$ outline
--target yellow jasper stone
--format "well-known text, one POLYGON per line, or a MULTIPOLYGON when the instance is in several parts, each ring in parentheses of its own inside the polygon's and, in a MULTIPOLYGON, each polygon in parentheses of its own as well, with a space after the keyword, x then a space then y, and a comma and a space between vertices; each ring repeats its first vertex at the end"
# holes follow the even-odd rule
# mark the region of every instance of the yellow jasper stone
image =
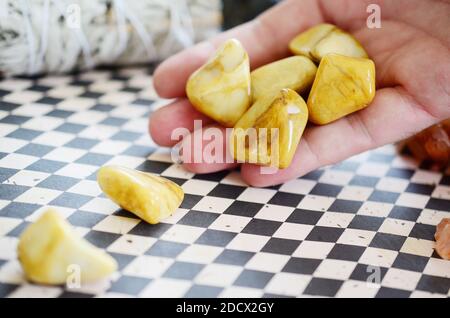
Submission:
POLYGON ((65 284, 71 275, 75 280, 78 273, 81 282, 92 282, 106 277, 116 271, 117 267, 116 261, 110 256, 104 252, 77 235, 72 229, 68 222, 63 218, 53 209, 49 209, 41 215, 37 221, 27 227, 20 237, 18 245, 18 257, 27 278, 32 282, 44 284, 65 284))
POLYGON ((184 197, 184 193, 181 187, 175 183, 167 179, 147 173, 124 167, 116 166, 105 166, 100 168, 97 174, 97 180, 100 187, 105 194, 113 201, 127 211, 131 212, 150 224, 157 224, 163 219, 172 215, 180 205, 184 197))
POLYGON ((288 88, 301 93, 310 88, 314 80, 317 68, 311 60, 302 56, 292 56, 263 66, 251 72, 251 83, 253 98, 254 101, 266 95, 274 95, 284 88, 288 88))
POLYGON ((329 54, 323 58, 319 66, 315 80, 311 89, 307 104, 309 111, 309 120, 315 124, 324 125, 364 108, 374 99, 375 93, 375 66, 373 61, 369 59, 348 57, 335 54, 329 54))
POLYGON ((367 54, 361 45, 353 36, 333 25, 329 24, 319 24, 298 35, 290 42, 289 47, 294 54, 307 56, 318 63, 326 54, 334 53, 346 56, 353 57, 368 58, 367 54))
POLYGON ((186 88, 187 96, 194 107, 201 112, 227 127, 233 127, 250 105, 251 101, 250 69, 249 58, 247 53, 239 41, 234 38, 225 42, 208 62, 192 74, 187 82, 186 88))
POLYGON ((289 166, 293 158, 299 142, 308 120, 308 110, 306 104, 300 95, 291 89, 282 89, 274 96, 267 96, 256 101, 234 127, 231 137, 231 151, 235 159, 241 162, 251 163, 275 167, 283 169, 289 166))

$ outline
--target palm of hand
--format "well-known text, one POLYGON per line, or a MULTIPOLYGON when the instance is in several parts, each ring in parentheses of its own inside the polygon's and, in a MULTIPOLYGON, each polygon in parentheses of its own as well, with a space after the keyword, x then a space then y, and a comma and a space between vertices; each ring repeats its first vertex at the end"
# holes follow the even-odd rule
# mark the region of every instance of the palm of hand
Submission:
MULTIPOLYGON (((377 1, 371 0, 354 1, 350 0, 288 0, 254 21, 223 34, 207 43, 200 44, 169 59, 159 67, 155 74, 155 86, 161 97, 178 98, 174 103, 162 108, 153 114, 150 121, 150 132, 155 142, 165 146, 173 146, 176 142, 170 138, 172 130, 178 127, 185 127, 192 131, 194 119, 202 119, 204 124, 212 124, 211 120, 193 109, 184 96, 184 88, 188 76, 205 61, 217 45, 227 38, 238 37, 249 52, 253 68, 286 56, 288 41, 308 27, 323 22, 331 22, 355 35, 377 65, 377 92, 375 100, 368 108, 325 126, 307 127, 291 166, 272 175, 262 175, 258 166, 247 164, 241 165, 242 178, 251 185, 262 186, 277 184, 302 175, 321 166, 337 162, 360 152, 405 138, 450 116, 450 2, 443 0, 381 0, 377 1), (369 29, 366 24, 368 4, 379 3, 382 16, 382 27, 378 29, 369 29), (171 118, 170 124, 166 118, 171 118)), ((211 172, 234 167, 234 164, 224 163, 209 164, 203 163, 185 163, 186 168, 198 173, 211 172)))

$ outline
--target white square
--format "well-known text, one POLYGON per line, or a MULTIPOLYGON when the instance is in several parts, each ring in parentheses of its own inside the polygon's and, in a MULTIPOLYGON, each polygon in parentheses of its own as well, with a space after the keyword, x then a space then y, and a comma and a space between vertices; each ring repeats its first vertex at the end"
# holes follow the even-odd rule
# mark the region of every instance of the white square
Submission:
POLYGON ((335 198, 331 197, 320 196, 314 195, 306 195, 298 205, 297 207, 300 209, 310 210, 317 211, 324 211, 328 210, 335 200, 335 198))
POLYGON ((257 188, 247 187, 239 196, 237 199, 241 201, 251 202, 258 203, 266 203, 275 195, 277 191, 275 190, 269 189, 257 188))
POLYGON ((238 266, 219 264, 209 264, 196 276, 195 281, 196 285, 197 284, 222 287, 229 286, 235 281, 241 272, 242 268, 238 266))
POLYGON ((246 298, 252 299, 257 298, 261 298, 263 294, 263 291, 259 289, 242 287, 234 286, 232 286, 222 291, 219 295, 220 298, 241 298, 245 299, 246 298))
POLYGON ((305 195, 310 193, 310 192, 318 182, 310 180, 304 179, 295 179, 285 183, 280 187, 280 191, 298 194, 302 194, 305 195))
POLYGON ((99 143, 93 147, 90 151, 93 152, 97 153, 113 155, 121 153, 127 149, 130 145, 128 142, 119 141, 111 140, 104 140, 99 143))
MULTIPOLYGON (((64 119, 55 117, 46 116, 43 116, 39 117, 35 117, 26 122, 22 125, 22 128, 32 129, 33 130, 49 132, 64 123, 64 119)), ((35 143, 36 141, 41 139, 34 139, 35 143)), ((43 136, 38 136, 41 137, 43 136)))
POLYGON ((393 168, 411 169, 413 170, 417 169, 418 163, 417 165, 417 160, 411 156, 409 156, 397 155, 393 160, 391 164, 393 168))
POLYGON ((14 200, 17 202, 22 202, 26 203, 35 204, 45 205, 51 202, 52 201, 61 194, 64 192, 56 190, 51 189, 47 189, 38 187, 34 187, 29 189, 14 200))
POLYGON ((67 98, 63 101, 58 104, 58 109, 72 111, 79 112, 86 109, 90 108, 95 105, 96 102, 95 99, 89 98, 78 97, 75 97, 71 98, 67 98))
POLYGON ((62 85, 64 86, 57 86, 47 91, 47 95, 54 98, 58 98, 63 99, 72 98, 82 94, 84 90, 84 88, 80 86, 66 85, 62 85))
POLYGON ((21 170, 15 174, 5 181, 2 183, 7 184, 11 184, 31 187, 35 186, 42 181, 47 178, 50 174, 36 171, 22 170, 21 170))
POLYGON ((58 214, 65 219, 67 219, 74 211, 75 213, 75 209, 63 207, 59 207, 50 205, 46 206, 41 207, 30 215, 25 218, 26 221, 35 223, 42 215, 46 211, 51 208, 57 211, 58 214))
POLYGON ((434 198, 449 200, 450 200, 450 186, 437 185, 434 190, 431 196, 434 198))
POLYGON ((221 214, 209 227, 211 229, 222 231, 232 232, 236 233, 240 233, 251 220, 251 218, 247 217, 238 216, 225 214, 221 214))
POLYGON ((354 229, 345 229, 341 236, 339 238, 337 242, 337 243, 351 245, 361 246, 365 247, 369 245, 376 233, 371 231, 362 230, 354 229))
POLYGON ((195 227, 186 225, 175 224, 167 230, 162 236, 161 239, 176 242, 183 243, 187 244, 195 242, 205 230, 204 228, 195 227))
POLYGON ((305 240, 305 239, 314 227, 313 225, 296 224, 292 223, 283 223, 273 235, 273 237, 288 239, 295 240, 305 240))
POLYGON ((256 254, 249 260, 245 266, 245 268, 258 271, 271 272, 275 273, 281 271, 289 260, 291 256, 260 252, 256 254))
POLYGON ((0 88, 10 91, 21 91, 31 86, 32 84, 32 80, 20 79, 14 78, 10 78, 8 79, 3 79, 0 83, 0 88))
POLYGON ((4 217, 0 217, 0 235, 4 236, 16 227, 21 223, 22 223, 22 220, 14 218, 4 217))
POLYGON ((0 237, 0 259, 7 260, 12 260, 16 259, 17 255, 17 249, 18 239, 14 237, 4 236, 6 237, 0 237))
POLYGON ((46 154, 43 158, 50 160, 52 160, 64 162, 74 162, 85 154, 87 153, 87 151, 79 149, 72 148, 60 147, 61 148, 57 148, 46 154))
POLYGON ((69 163, 54 173, 57 175, 60 175, 70 177, 82 179, 82 178, 86 178, 93 174, 98 168, 95 166, 88 165, 84 164, 73 163, 69 163))
MULTIPOLYGON (((10 124, 0 123, 0 136, 5 136, 16 130, 19 127, 16 125, 10 124)), ((9 139, 13 141, 16 141, 14 140, 20 141, 24 144, 28 143, 25 141, 12 138, 1 138, 2 142, 0 144, 0 150, 8 147, 9 149, 9 145, 4 142, 9 139)), ((0 116, 0 118, 6 117, 5 116, 9 113, 3 112, 2 112, 2 116, 0 116)), ((3 150, 1 150, 4 152, 7 152, 3 150)), ((17 149, 21 147, 17 146, 18 147, 17 149)))
POLYGON ((169 258, 143 255, 135 259, 129 264, 126 267, 123 271, 124 274, 133 276, 149 278, 155 278, 159 277, 173 264, 174 260, 169 258))
POLYGON ((230 173, 223 178, 220 182, 224 184, 239 186, 245 187, 249 186, 242 180, 242 178, 239 172, 235 171, 231 171, 230 173))
MULTIPOLYGON (((167 148, 158 147, 147 159, 155 161, 167 162, 168 163, 173 163, 171 155, 171 150, 167 148)), ((135 141, 135 144, 143 146, 154 146, 154 143, 149 136, 142 136, 141 138, 135 141)))
POLYGON ((194 244, 187 247, 177 258, 177 260, 182 261, 196 263, 200 263, 207 264, 212 263, 223 250, 223 248, 211 246, 194 244))
POLYGON ((198 195, 202 195, 204 196, 211 192, 213 188, 217 186, 218 183, 216 182, 201 180, 194 179, 190 179, 182 185, 182 188, 185 193, 198 195))
POLYGON ((124 234, 110 245, 107 250, 109 252, 113 252, 121 254, 132 255, 141 255, 145 253, 157 240, 156 238, 140 236, 138 235, 124 234))
POLYGON ((185 216, 189 211, 190 210, 186 209, 178 208, 172 215, 167 218, 164 219, 163 222, 169 224, 175 224, 185 216))
POLYGON ((74 79, 71 76, 67 75, 45 75, 47 76, 38 79, 37 82, 39 85, 52 86, 50 87, 59 86, 64 86, 66 85, 74 79))
POLYGON ((343 284, 336 295, 337 298, 374 298, 376 295, 380 287, 379 285, 371 284, 366 282, 351 280, 346 280, 343 284))
POLYGON ((359 215, 363 215, 377 217, 387 217, 391 211, 394 205, 393 204, 378 202, 367 201, 363 203, 363 204, 360 208, 357 213, 359 215))
POLYGON ((244 233, 240 233, 228 244, 227 249, 232 249, 242 251, 255 252, 259 252, 265 245, 270 238, 271 237, 249 234, 244 233))
POLYGON ((357 264, 356 262, 341 260, 328 259, 324 259, 320 264, 312 276, 323 278, 341 280, 347 280, 350 276, 354 270, 357 264))
POLYGON ((184 296, 187 291, 188 291, 192 284, 191 282, 175 279, 165 278, 161 278, 154 281, 148 286, 140 293, 139 297, 150 298, 180 298, 184 296))
POLYGON ((118 165, 131 168, 134 169, 144 162, 146 158, 139 158, 131 156, 121 155, 114 155, 110 160, 105 163, 105 165, 118 165))
POLYGON ((435 245, 435 242, 430 241, 422 239, 419 239, 408 237, 404 243, 400 251, 400 252, 412 254, 421 256, 430 257, 433 253, 435 245))
POLYGON ((290 207, 282 206, 278 205, 266 204, 265 206, 261 208, 259 212, 253 218, 268 220, 283 222, 288 218, 295 209, 290 207))
POLYGON ((432 184, 438 184, 442 177, 442 174, 438 172, 429 171, 425 170, 421 170, 419 169, 418 171, 417 169, 411 179, 411 182, 418 183, 434 185, 432 184))
POLYGON ((397 178, 391 177, 385 177, 381 179, 380 179, 376 186, 376 189, 383 191, 395 192, 400 193, 405 191, 409 184, 409 181, 404 179, 397 178))
POLYGON ((32 103, 24 105, 23 105, 17 108, 12 111, 12 114, 17 115, 28 116, 37 117, 45 114, 49 112, 53 109, 53 107, 49 105, 36 103, 32 103))
POLYGON ((321 183, 331 184, 336 185, 347 185, 353 177, 355 173, 344 171, 327 169, 324 172, 321 176, 318 181, 321 183))
POLYGON ((385 164, 368 162, 363 162, 359 167, 356 172, 360 175, 370 176, 377 177, 384 177, 389 169, 389 165, 385 164))
POLYGON ((42 134, 36 138, 34 139, 34 143, 36 143, 57 147, 59 147, 67 143, 71 140, 75 138, 75 136, 71 134, 61 132, 53 131, 49 131, 42 134))
POLYGON ((138 219, 113 215, 109 215, 94 226, 94 230, 113 233, 119 234, 123 234, 127 233, 141 221, 138 219))
POLYGON ((418 194, 412 193, 402 193, 399 197, 396 202, 396 205, 399 205, 409 207, 422 209, 425 208, 425 207, 429 200, 429 196, 425 195, 418 194))
POLYGON ((91 200, 85 204, 79 209, 81 210, 90 212, 94 212, 108 215, 116 211, 120 208, 119 206, 109 199, 105 198, 98 197, 91 200))
POLYGON ((89 87, 90 90, 96 92, 104 93, 117 91, 121 89, 124 85, 124 82, 116 80, 107 80, 101 79, 91 84, 89 87))
POLYGON ((25 90, 21 91, 18 91, 5 95, 2 99, 7 102, 15 103, 20 104, 25 104, 29 103, 34 102, 42 97, 43 97, 43 93, 35 91, 25 90))
POLYGON ((368 246, 360 258, 359 263, 373 266, 377 266, 389 268, 392 266, 399 252, 389 250, 369 247, 368 246))
POLYGON ((90 196, 97 196, 101 194, 102 192, 97 182, 96 181, 88 180, 82 180, 76 184, 66 191, 72 193, 73 193, 90 196))
POLYGON ((350 213, 325 212, 322 216, 317 223, 318 226, 332 227, 341 228, 346 228, 350 224, 354 217, 354 215, 350 213))
POLYGON ((20 285, 26 283, 27 281, 23 272, 22 266, 20 264, 18 260, 14 259, 10 261, 9 261, 1 267, 0 268, 0 282, 5 283, 20 285))
POLYGON ((79 137, 88 138, 99 140, 104 140, 109 138, 113 135, 117 133, 120 129, 117 127, 105 125, 93 125, 88 127, 79 133, 79 137))
POLYGON ((59 296, 63 292, 62 288, 58 287, 42 286, 26 284, 19 287, 10 294, 8 298, 54 298, 59 296))
MULTIPOLYGON (((146 117, 143 117, 139 118, 129 119, 122 127, 123 130, 144 134, 146 135, 148 131, 148 118, 146 117)), ((143 110, 147 110, 146 108, 142 108, 143 110)), ((121 107, 118 109, 123 109, 121 107)), ((127 108, 123 108, 125 110, 127 108)))
POLYGON ((423 272, 423 273, 428 275, 441 277, 450 278, 450 262, 447 260, 432 258, 430 258, 423 272))
POLYGON ((226 198, 215 197, 205 196, 192 208, 193 210, 209 212, 216 213, 222 213, 232 204, 234 200, 226 198))
POLYGON ((165 177, 171 177, 184 179, 188 179, 192 178, 195 174, 184 169, 182 165, 178 164, 173 164, 162 173, 161 175, 165 177))
POLYGON ((292 256, 302 258, 325 259, 333 248, 335 244, 326 242, 307 241, 303 241, 293 254, 292 256))
POLYGON ((339 199, 349 200, 360 201, 365 201, 369 198, 373 191, 373 189, 371 188, 359 186, 345 186, 342 190, 337 197, 339 199))
POLYGON ((391 234, 403 236, 408 236, 415 224, 414 222, 408 221, 389 218, 386 218, 381 226, 378 231, 378 232, 391 234))
POLYGON ((426 291, 419 291, 417 290, 412 292, 409 298, 443 298, 447 298, 446 295, 442 295, 434 293, 424 292, 426 291))
POLYGON ((414 272, 406 270, 394 268, 389 268, 387 272, 382 281, 382 286, 398 289, 413 291, 417 285, 421 277, 421 273, 414 272))
POLYGON ((0 159, 0 167, 6 168, 17 169, 24 169, 30 165, 38 160, 39 160, 39 158, 32 156, 25 155, 13 153, 11 153, 4 157, 5 158, 0 159))
POLYGON ((148 108, 140 106, 126 105, 125 107, 121 106, 117 107, 110 112, 109 114, 112 116, 123 118, 131 119, 134 118, 138 118, 144 122, 145 122, 145 125, 143 125, 147 130, 148 120, 147 118, 140 118, 138 117, 143 117, 143 116, 148 110, 148 108))
POLYGON ((290 273, 279 273, 274 276, 266 287, 265 292, 279 295, 290 296, 294 297, 300 295, 305 289, 311 280, 311 276, 307 275, 294 274, 290 273))
POLYGON ((115 91, 113 92, 109 92, 99 98, 99 102, 109 104, 109 103, 118 105, 119 104, 123 104, 130 103, 136 98, 135 94, 126 92, 119 91, 115 91))

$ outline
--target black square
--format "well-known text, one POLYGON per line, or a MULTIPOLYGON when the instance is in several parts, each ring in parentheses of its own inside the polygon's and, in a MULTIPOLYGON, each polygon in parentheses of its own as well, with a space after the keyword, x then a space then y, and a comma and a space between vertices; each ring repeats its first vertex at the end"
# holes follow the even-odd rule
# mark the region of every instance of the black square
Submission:
POLYGON ((418 290, 426 291, 432 293, 437 293, 447 295, 447 294, 450 289, 450 278, 444 277, 439 277, 427 275, 423 274, 416 287, 417 291, 418 290))
POLYGON ((31 222, 24 221, 17 226, 8 233, 7 232, 7 236, 12 237, 20 237, 23 232, 31 223, 31 222))
POLYGON ((450 175, 444 175, 440 181, 439 184, 441 185, 445 185, 450 186, 450 175))
POLYGON ((432 241, 436 240, 434 236, 436 231, 436 227, 432 225, 417 223, 416 223, 410 233, 409 236, 414 238, 427 240, 432 241))
POLYGON ((281 254, 290 255, 297 249, 301 242, 301 241, 285 239, 277 238, 271 238, 262 249, 261 251, 263 252, 267 252, 277 254, 281 254))
POLYGON ((379 181, 380 180, 379 178, 366 176, 355 175, 352 179, 349 184, 351 185, 358 186, 362 186, 367 187, 374 188, 379 181))
POLYGON ((281 222, 272 221, 259 219, 252 219, 245 227, 242 231, 242 233, 254 234, 259 235, 272 236, 282 224, 281 222))
POLYGON ((355 215, 348 227, 348 228, 372 231, 377 231, 381 226, 384 220, 383 218, 363 215, 355 215))
POLYGON ((313 229, 309 234, 306 239, 306 240, 311 241, 332 242, 336 242, 344 231, 344 229, 340 228, 325 227, 319 226, 317 226, 313 228, 313 229))
POLYGON ((5 137, 7 137, 25 140, 30 141, 42 134, 42 132, 34 130, 22 128, 20 128, 12 132, 5 137))
POLYGON ((357 170, 360 165, 360 163, 359 162, 351 161, 345 161, 334 165, 332 168, 333 170, 337 170, 354 172, 357 170))
POLYGON ((287 222, 301 224, 311 225, 315 225, 323 215, 323 212, 306 210, 299 209, 295 209, 291 214, 286 221, 287 222))
POLYGON ((185 262, 176 262, 171 265, 163 275, 163 277, 167 277, 171 278, 180 279, 190 280, 194 279, 197 275, 205 266, 205 265, 193 263, 185 262))
POLYGON ((372 247, 386 249, 395 251, 399 251, 403 245, 406 239, 406 237, 391 234, 383 233, 376 233, 376 234, 369 246, 372 247))
POLYGON ((110 155, 101 154, 97 153, 87 153, 77 160, 75 161, 78 163, 92 165, 97 166, 101 166, 111 159, 110 155))
POLYGON ((222 290, 222 288, 210 286, 202 285, 193 285, 184 296, 186 298, 214 298, 218 296, 222 290))
POLYGON ((421 209, 399 206, 394 206, 389 215, 389 218, 399 219, 404 220, 413 221, 415 222, 419 217, 422 211, 421 209))
POLYGON ((72 291, 66 291, 68 290, 64 291, 57 297, 60 298, 91 298, 95 296, 91 294, 90 294, 74 292, 72 291))
POLYGON ((225 247, 236 235, 236 233, 221 231, 208 229, 197 239, 195 243, 198 244, 214 246, 225 247))
POLYGON ((166 232, 172 225, 164 223, 160 223, 153 225, 149 224, 145 222, 140 222, 140 223, 130 230, 129 234, 138 235, 148 237, 153 237, 158 238, 166 232))
POLYGON ((113 117, 108 117, 99 123, 99 124, 111 126, 115 126, 117 127, 121 126, 125 124, 127 120, 123 118, 113 117))
POLYGON ((89 126, 79 124, 71 123, 64 123, 53 130, 57 131, 64 132, 68 133, 77 134, 89 126))
POLYGON ((181 203, 180 208, 186 209, 190 209, 194 207, 202 198, 202 196, 190 194, 186 193, 184 196, 183 202, 181 203))
POLYGON ((68 143, 63 146, 67 147, 81 149, 87 150, 99 143, 99 141, 94 139, 84 138, 78 137, 76 138, 75 138, 68 143))
POLYGON ((10 294, 16 289, 20 286, 16 285, 10 284, 0 282, 0 298, 5 298, 10 294))
POLYGON ((52 175, 42 181, 38 184, 36 185, 39 187, 51 189, 64 191, 70 188, 79 182, 79 180, 74 178, 64 176, 52 175))
POLYGON ((187 180, 185 179, 172 177, 168 177, 166 176, 165 178, 179 185, 180 186, 182 186, 187 180))
POLYGON ((39 144, 29 143, 16 151, 16 153, 34 156, 38 157, 42 157, 56 148, 53 147, 39 144))
POLYGON ((426 206, 427 209, 438 210, 450 212, 450 200, 431 198, 430 198, 426 206))
POLYGON ((46 114, 46 116, 61 118, 66 118, 74 114, 75 112, 63 110, 55 109, 46 114))
POLYGON ((392 267, 397 268, 418 272, 423 272, 427 264, 429 259, 426 257, 409 254, 403 253, 400 252, 395 260, 392 267))
POLYGON ((267 298, 271 299, 276 298, 294 298, 293 296, 281 295, 270 293, 264 293, 261 298, 267 298))
POLYGON ((324 172, 324 170, 315 170, 308 173, 300 178, 298 179, 304 179, 317 181, 323 174, 324 172))
POLYGON ((225 170, 217 172, 213 173, 199 174, 194 175, 193 179, 203 180, 208 181, 219 182, 227 176, 230 172, 231 171, 225 170))
POLYGON ((340 288, 343 282, 338 280, 330 279, 319 278, 313 277, 312 279, 304 291, 304 293, 308 295, 332 297, 336 295, 340 288))
POLYGON ((224 211, 224 214, 229 214, 248 217, 252 217, 255 216, 264 205, 259 203, 249 202, 242 201, 236 200, 224 211))
POLYGON ((0 210, 0 216, 7 217, 18 218, 23 219, 27 217, 33 213, 42 206, 39 206, 41 205, 18 202, 10 202, 10 203, 0 210))
POLYGON ((142 89, 143 88, 129 87, 123 87, 125 88, 121 89, 121 91, 126 92, 133 93, 137 93, 141 91, 142 89))
POLYGON ((52 201, 51 200, 50 205, 53 205, 65 207, 78 209, 89 201, 94 198, 89 196, 79 194, 71 193, 63 193, 60 195, 52 201))
POLYGON ((29 187, 16 185, 10 184, 0 184, 0 199, 4 200, 8 200, 12 201, 13 200, 23 193, 29 189, 31 188, 29 187))
MULTIPOLYGON (((12 111, 21 105, 19 104, 3 101, 0 98, 0 109, 8 112, 12 111)), ((0 96, 5 96, 2 94, 7 93, 4 95, 11 93, 7 91, 0 90, 0 96)))
POLYGON ((369 157, 368 160, 374 162, 387 163, 391 163, 395 156, 391 155, 384 154, 372 152, 369 157))
POLYGON ((274 274, 265 272, 245 269, 239 276, 235 281, 233 285, 247 287, 263 289, 268 283, 272 278, 274 274))
POLYGON ((44 104, 55 105, 63 101, 63 99, 50 97, 46 96, 40 99, 35 102, 36 103, 44 104))
POLYGON ((122 154, 125 155, 138 157, 142 158, 146 158, 156 150, 156 148, 147 146, 133 145, 130 146, 130 147, 125 150, 122 154))
POLYGON ((142 134, 134 132, 128 131, 119 131, 110 138, 112 140, 126 141, 130 141, 130 142, 134 141, 142 136, 142 134))
POLYGON ((176 258, 185 248, 189 246, 188 244, 166 241, 162 240, 158 240, 156 243, 151 246, 149 250, 144 254, 149 255, 171 258, 176 258))
POLYGON ((37 84, 33 85, 32 86, 27 88, 27 90, 31 91, 42 92, 46 92, 52 88, 52 87, 44 85, 40 85, 37 84))
POLYGON ((116 281, 110 287, 109 291, 121 293, 131 295, 137 296, 151 281, 150 279, 140 277, 126 276, 122 276, 116 281))
POLYGON ((103 112, 109 112, 115 108, 115 107, 109 104, 97 104, 90 108, 93 110, 103 112))
POLYGON ((179 220, 178 224, 194 226, 198 227, 207 228, 210 224, 214 222, 217 217, 219 217, 219 214, 206 212, 202 212, 193 210, 191 210, 184 216, 179 220))
POLYGON ((27 121, 31 119, 31 117, 25 116, 13 115, 9 115, 5 117, 1 119, 0 118, 0 123, 12 124, 16 125, 20 125, 27 121))
POLYGON ((385 287, 382 286, 379 290, 375 297, 378 298, 409 298, 409 297, 411 294, 411 292, 409 291, 391 288, 385 287))
POLYGON ((409 179, 414 175, 415 171, 411 169, 393 168, 389 168, 391 169, 387 172, 387 176, 392 177, 400 178, 405 179, 409 179))
POLYGON ((18 172, 19 172, 19 170, 7 168, 4 168, 0 167, 0 183, 1 183, 7 180, 18 172))
POLYGON ((422 184, 414 183, 409 183, 409 184, 405 191, 408 192, 426 195, 430 196, 436 187, 433 185, 422 184))
POLYGON ((271 199, 268 203, 277 205, 293 207, 297 207, 297 206, 304 197, 304 195, 295 194, 283 192, 277 192, 271 199))
POLYGON ((57 161, 44 159, 40 159, 32 164, 26 168, 28 170, 44 172, 49 173, 53 173, 57 171, 66 165, 66 163, 57 161))
MULTIPOLYGON (((132 213, 124 209, 121 208, 117 210, 113 213, 114 216, 127 217, 127 218, 140 219, 139 217, 132 213)), ((105 198, 107 198, 107 196, 103 193, 100 195, 105 198)))
POLYGON ((329 208, 328 211, 338 212, 347 213, 353 213, 353 214, 357 213, 361 206, 362 206, 363 202, 357 201, 338 199, 337 198, 329 208))
POLYGON ((148 99, 139 98, 135 100, 131 103, 134 104, 149 106, 152 105, 154 102, 154 100, 148 99))
POLYGON ((371 279, 378 278, 379 278, 381 282, 387 272, 388 269, 383 267, 369 265, 363 264, 357 264, 350 277, 350 279, 360 281, 369 282, 374 282, 372 283, 376 282, 371 279))
POLYGON ((356 246, 343 244, 336 244, 327 256, 327 258, 332 259, 351 261, 353 261, 357 262, 360 258, 361 256, 364 252, 365 248, 360 246, 356 246))
POLYGON ((245 189, 245 187, 223 184, 219 184, 207 195, 210 196, 225 198, 236 199, 245 189))
POLYGON ((92 84, 94 82, 87 80, 83 80, 77 79, 75 80, 71 82, 70 81, 70 85, 75 86, 88 86, 92 84))
POLYGON ((121 236, 121 235, 113 233, 99 231, 91 230, 91 231, 87 233, 84 237, 87 241, 91 242, 94 245, 100 248, 106 249, 109 246, 121 236))
POLYGON ((118 265, 118 269, 121 270, 122 270, 130 263, 136 258, 135 256, 122 254, 117 253, 107 252, 117 261, 118 265))
POLYGON ((294 273, 299 274, 312 275, 321 263, 321 260, 316 259, 302 258, 292 257, 284 267, 282 270, 282 272, 294 273))
POLYGON ((106 217, 106 215, 90 212, 80 211, 76 211, 68 217, 68 220, 72 225, 82 227, 91 228, 93 227, 102 220, 106 217))
POLYGON ((146 160, 146 161, 137 167, 136 169, 141 171, 155 173, 160 174, 164 171, 171 166, 171 163, 166 162, 154 161, 146 160))
POLYGON ((341 191, 343 187, 341 186, 334 185, 322 183, 318 183, 310 192, 311 195, 318 195, 323 196, 336 197, 341 191))
POLYGON ((388 203, 392 203, 392 204, 396 202, 400 194, 398 193, 391 192, 387 191, 384 191, 374 190, 368 200, 370 201, 388 203))
POLYGON ((78 96, 80 97, 87 98, 96 99, 100 98, 103 94, 103 93, 88 91, 87 91, 82 94, 78 96))
POLYGON ((214 263, 226 264, 229 265, 243 266, 256 254, 251 252, 245 251, 226 249, 214 260, 214 263))

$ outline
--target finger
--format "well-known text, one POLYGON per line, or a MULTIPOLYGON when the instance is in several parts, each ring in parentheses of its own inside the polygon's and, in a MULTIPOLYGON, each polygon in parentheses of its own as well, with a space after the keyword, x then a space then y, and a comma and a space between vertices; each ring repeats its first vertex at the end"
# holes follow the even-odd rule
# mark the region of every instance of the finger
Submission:
POLYGON ((180 139, 182 133, 187 134, 194 130, 194 120, 200 120, 203 125, 211 124, 212 119, 194 109, 187 99, 180 99, 153 112, 150 117, 149 124, 149 131, 153 141, 159 145, 169 147, 174 146, 180 139), (179 130, 179 134, 175 133, 179 130))
POLYGON ((307 128, 302 138, 292 163, 288 168, 270 175, 262 174, 259 166, 247 164, 242 165, 241 172, 244 181, 253 186, 264 187, 282 183, 291 179, 296 178, 320 167, 338 162, 358 153, 406 138, 439 121, 410 99, 409 95, 402 88, 386 88, 377 92, 376 98, 368 108, 325 126, 316 126, 307 128))

